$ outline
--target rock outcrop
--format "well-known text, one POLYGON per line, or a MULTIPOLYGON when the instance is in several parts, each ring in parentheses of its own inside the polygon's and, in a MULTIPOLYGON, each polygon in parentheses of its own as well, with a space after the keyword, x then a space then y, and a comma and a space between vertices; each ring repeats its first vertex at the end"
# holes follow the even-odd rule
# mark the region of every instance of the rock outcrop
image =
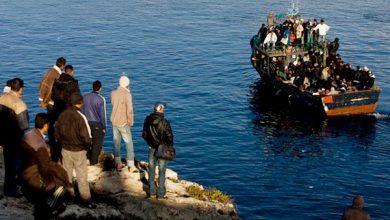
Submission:
MULTIPOLYGON (((180 180, 174 171, 168 169, 166 174, 167 178, 166 183, 168 199, 158 200, 151 198, 146 198, 146 186, 147 172, 142 171, 140 172, 131 173, 125 169, 120 172, 114 171, 105 171, 99 166, 89 166, 88 171, 89 181, 93 195, 93 199, 97 205, 96 209, 87 209, 77 204, 68 204, 66 210, 56 217, 58 219, 184 219, 239 219, 236 209, 232 203, 225 204, 217 201, 202 201, 191 197, 187 192, 186 187, 194 186, 203 187, 195 183, 184 180, 180 180)), ((33 214, 34 207, 24 198, 17 199, 3 196, 3 179, 4 179, 2 150, 0 148, 0 164, 1 168, 0 177, 0 219, 34 219, 33 214)))

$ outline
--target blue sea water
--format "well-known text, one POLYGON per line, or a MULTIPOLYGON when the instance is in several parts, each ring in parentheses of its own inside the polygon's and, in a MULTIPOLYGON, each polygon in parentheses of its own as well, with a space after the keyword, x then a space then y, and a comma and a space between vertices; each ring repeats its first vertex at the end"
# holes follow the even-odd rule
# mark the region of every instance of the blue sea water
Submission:
MULTIPOLYGON (((390 34, 390 4, 388 0, 378 0, 300 1, 300 7, 305 19, 311 18, 324 19, 331 28, 329 38, 339 37, 341 45, 339 51, 345 61, 355 66, 367 66, 376 74, 376 82, 382 89, 377 112, 368 117, 338 120, 313 121, 291 116, 257 101, 257 97, 268 95, 257 91, 258 75, 249 62, 250 51, 249 40, 264 22, 269 9, 276 13, 285 12, 290 5, 290 0, 274 1, 229 0, 221 1, 122 0, 66 1, 20 0, 10 1, 0 0, 0 86, 4 87, 6 80, 18 76, 25 80, 26 85, 23 97, 28 106, 31 117, 44 110, 38 107, 38 86, 44 72, 51 67, 59 56, 64 56, 75 68, 75 76, 79 81, 83 93, 89 92, 93 81, 99 79, 103 84, 103 94, 107 99, 110 114, 109 92, 117 87, 119 77, 123 71, 130 77, 135 115, 133 134, 136 159, 147 160, 147 147, 141 136, 144 117, 149 114, 155 101, 162 100, 168 103, 166 114, 173 128, 178 157, 168 165, 177 172, 181 178, 197 182, 207 187, 215 187, 230 195, 234 199, 240 216, 244 219, 339 219, 344 207, 349 206, 354 195, 361 194, 365 197, 367 209, 373 219, 390 219, 390 94, 389 90, 390 54, 389 38, 390 34)), ((112 152, 112 131, 109 126, 105 140, 104 149, 112 152)))

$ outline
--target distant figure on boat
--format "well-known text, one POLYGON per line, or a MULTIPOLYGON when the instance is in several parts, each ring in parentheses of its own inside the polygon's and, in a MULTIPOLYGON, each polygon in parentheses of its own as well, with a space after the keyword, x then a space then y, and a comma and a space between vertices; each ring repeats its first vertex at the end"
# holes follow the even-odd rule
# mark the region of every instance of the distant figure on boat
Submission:
POLYGON ((359 195, 353 199, 353 201, 352 206, 345 209, 343 213, 342 220, 370 220, 370 216, 369 213, 364 210, 363 211, 364 204, 364 200, 363 196, 359 195))
POLYGON ((313 31, 314 31, 318 30, 319 34, 318 42, 325 42, 326 38, 326 35, 330 28, 324 21, 322 18, 320 24, 318 24, 314 29, 313 27, 313 31))
POLYGON ((334 41, 333 41, 328 45, 328 49, 329 53, 332 57, 335 57, 337 53, 337 51, 339 47, 339 38, 335 38, 334 41))
POLYGON ((263 43, 264 46, 266 47, 270 47, 274 48, 277 41, 277 36, 273 30, 272 31, 268 33, 263 43))
POLYGON ((276 20, 274 16, 272 11, 270 11, 267 17, 267 27, 270 28, 276 25, 276 20))

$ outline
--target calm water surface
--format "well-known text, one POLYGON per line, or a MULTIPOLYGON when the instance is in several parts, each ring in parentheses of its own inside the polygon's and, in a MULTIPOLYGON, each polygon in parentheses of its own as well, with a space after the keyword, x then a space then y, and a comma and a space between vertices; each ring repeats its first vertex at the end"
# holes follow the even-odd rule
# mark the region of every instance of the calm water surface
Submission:
MULTIPOLYGON (((249 40, 264 21, 269 10, 283 13, 291 1, 210 0, 188 1, 150 0, 84 1, 0 0, 0 88, 12 77, 22 77, 26 83, 24 98, 28 105, 31 116, 43 110, 38 107, 38 85, 44 72, 53 65, 56 57, 63 56, 75 67, 75 75, 84 94, 89 91, 94 80, 98 79, 103 82, 103 95, 108 99, 110 91, 116 88, 119 76, 123 72, 129 75, 134 99, 135 121, 133 135, 136 159, 146 160, 147 148, 141 137, 142 123, 156 99, 168 102, 167 114, 174 131, 178 157, 168 165, 183 178, 198 182, 208 187, 216 187, 232 196, 243 219, 339 219, 343 208, 350 204, 354 194, 364 194, 366 201, 366 206, 373 219, 390 219, 390 122, 389 65, 390 5, 388 0, 365 1, 361 0, 319 1, 301 1, 301 8, 305 18, 324 18, 331 28, 329 38, 339 37, 341 42, 340 53, 345 61, 357 66, 367 65, 377 75, 376 83, 383 88, 376 114, 368 117, 340 120, 314 121, 310 119, 290 116, 269 106, 263 99, 266 95, 257 86, 259 77, 249 62, 250 51, 249 40)), ((109 127, 104 146, 106 151, 112 151, 112 131, 109 127)))

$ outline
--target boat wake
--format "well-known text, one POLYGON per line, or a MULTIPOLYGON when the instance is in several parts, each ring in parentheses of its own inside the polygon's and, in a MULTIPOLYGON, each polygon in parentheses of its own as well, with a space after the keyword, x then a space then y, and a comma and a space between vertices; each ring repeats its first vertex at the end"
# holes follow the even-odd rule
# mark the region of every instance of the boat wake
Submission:
POLYGON ((390 119, 390 115, 385 113, 376 113, 378 112, 371 114, 370 115, 375 117, 376 119, 381 120, 385 120, 390 119))

